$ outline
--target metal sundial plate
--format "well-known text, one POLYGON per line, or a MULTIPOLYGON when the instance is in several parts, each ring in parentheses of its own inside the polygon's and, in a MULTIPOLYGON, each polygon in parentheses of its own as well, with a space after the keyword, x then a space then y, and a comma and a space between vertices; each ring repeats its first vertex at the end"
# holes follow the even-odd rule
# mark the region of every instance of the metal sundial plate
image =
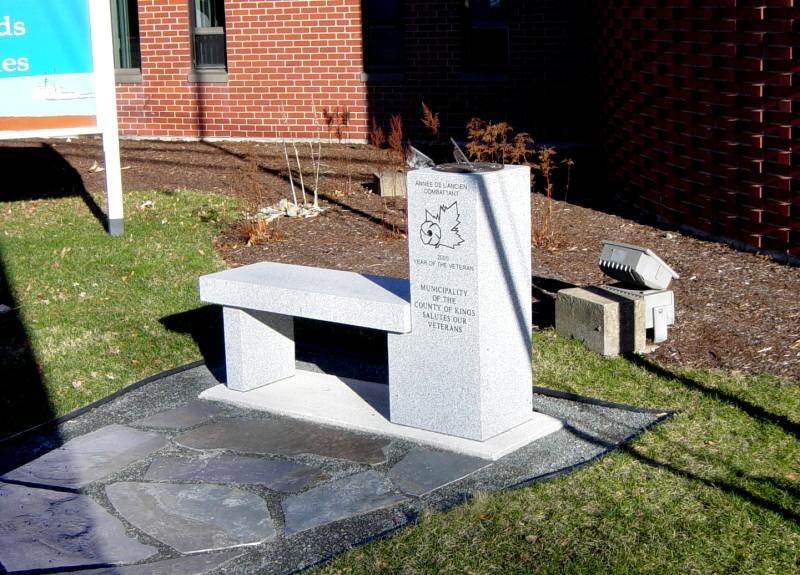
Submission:
POLYGON ((438 165, 433 168, 433 170, 450 173, 482 173, 498 171, 503 169, 503 165, 495 163, 475 162, 470 164, 462 163, 447 163, 438 165))

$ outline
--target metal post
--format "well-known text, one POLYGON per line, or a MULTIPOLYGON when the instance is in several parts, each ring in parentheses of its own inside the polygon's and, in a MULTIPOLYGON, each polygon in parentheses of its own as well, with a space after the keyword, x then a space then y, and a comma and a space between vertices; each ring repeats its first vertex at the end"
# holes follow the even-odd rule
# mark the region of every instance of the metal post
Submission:
POLYGON ((90 8, 93 54, 96 88, 98 126, 102 133, 105 162, 107 210, 107 230, 112 235, 122 235, 124 228, 123 202, 116 95, 111 10, 109 0, 90 0, 90 8))

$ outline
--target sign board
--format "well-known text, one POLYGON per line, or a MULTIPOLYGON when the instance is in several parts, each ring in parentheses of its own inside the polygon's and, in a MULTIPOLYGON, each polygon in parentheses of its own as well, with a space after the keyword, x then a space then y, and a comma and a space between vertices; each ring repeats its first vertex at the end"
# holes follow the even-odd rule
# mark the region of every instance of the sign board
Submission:
POLYGON ((108 228, 114 235, 122 232, 122 200, 110 6, 108 0, 0 0, 0 127, 0 139, 15 139, 35 137, 59 137, 86 134, 103 134, 107 183, 108 228))

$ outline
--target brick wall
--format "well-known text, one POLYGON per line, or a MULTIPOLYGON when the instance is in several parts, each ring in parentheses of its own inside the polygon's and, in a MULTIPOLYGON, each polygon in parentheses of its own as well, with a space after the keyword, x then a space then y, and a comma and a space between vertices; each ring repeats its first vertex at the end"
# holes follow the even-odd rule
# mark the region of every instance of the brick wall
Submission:
POLYGON ((508 68, 476 71, 465 55, 464 0, 406 0, 402 6, 405 31, 405 65, 398 80, 370 74, 366 84, 371 112, 386 123, 387 116, 396 112, 403 115, 407 132, 413 137, 428 138, 420 122, 422 100, 441 116, 443 135, 463 139, 466 135, 465 125, 472 116, 492 121, 509 121, 515 129, 529 132, 539 141, 595 142, 598 123, 597 73, 593 37, 596 15, 590 0, 571 0, 509 1, 507 15, 510 59, 508 68))
POLYGON ((800 256, 800 178, 799 165, 800 95, 798 57, 800 25, 800 10, 793 0, 625 1, 603 9, 600 17, 606 159, 610 180, 639 211, 673 224, 688 226, 713 237, 730 239, 753 247, 800 256))
POLYGON ((229 0, 225 2, 228 75, 227 83, 190 82, 191 58, 188 0, 139 0, 139 13, 142 65, 142 82, 117 84, 120 127, 122 135, 148 137, 312 137, 318 135, 319 123, 314 122, 313 107, 321 115, 323 108, 348 110, 353 127, 348 135, 354 138, 366 138, 367 113, 366 90, 361 78, 361 33, 359 0, 229 0))
POLYGON ((350 112, 349 138, 365 139, 373 115, 386 125, 391 114, 399 113, 404 117, 407 136, 425 138, 420 121, 422 99, 441 115, 445 134, 463 139, 466 121, 473 116, 495 121, 511 121, 517 129, 530 131, 538 138, 586 141, 595 136, 597 120, 594 77, 590 74, 591 46, 589 0, 547 0, 540 2, 510 2, 509 33, 513 65, 501 74, 473 74, 463 58, 463 0, 406 0, 403 4, 405 66, 396 74, 363 76, 361 0, 225 0, 228 59, 228 83, 189 83, 191 64, 188 0, 138 0, 142 59, 142 83, 118 83, 120 123, 123 135, 182 137, 312 137, 318 133, 311 108, 350 112))
POLYGON ((228 79, 227 83, 190 83, 191 59, 188 0, 139 0, 143 82, 118 84, 120 123, 123 136, 269 138, 318 136, 320 115, 324 109, 349 112, 348 138, 367 139, 371 117, 387 126, 390 114, 402 114, 407 135, 416 141, 428 138, 419 120, 423 100, 441 115, 443 135, 463 139, 465 122, 472 116, 512 123, 516 129, 530 131, 537 141, 604 142, 603 158, 612 191, 621 192, 621 201, 646 215, 761 249, 774 250, 800 257, 800 178, 798 174, 798 37, 800 22, 796 0, 624 0, 610 4, 578 0, 509 1, 510 66, 503 70, 475 73, 464 56, 463 0, 405 0, 402 4, 405 65, 395 73, 363 75, 361 0, 226 0, 228 79))

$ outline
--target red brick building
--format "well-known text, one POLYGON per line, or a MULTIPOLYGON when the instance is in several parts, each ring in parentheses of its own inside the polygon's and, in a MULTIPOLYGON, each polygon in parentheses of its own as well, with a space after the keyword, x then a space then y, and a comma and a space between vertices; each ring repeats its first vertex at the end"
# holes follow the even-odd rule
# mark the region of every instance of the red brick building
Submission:
POLYGON ((608 183, 604 192, 636 207, 642 214, 751 246, 800 256, 800 179, 798 175, 798 46, 800 11, 793 0, 619 1, 612 8, 584 0, 112 0, 116 21, 120 126, 124 136, 194 138, 305 138, 319 135, 322 110, 347 114, 346 138, 365 141, 372 117, 385 124, 390 114, 402 114, 409 136, 423 138, 419 121, 422 100, 441 114, 445 133, 461 139, 470 116, 509 123, 542 141, 575 143, 595 149, 608 183))

